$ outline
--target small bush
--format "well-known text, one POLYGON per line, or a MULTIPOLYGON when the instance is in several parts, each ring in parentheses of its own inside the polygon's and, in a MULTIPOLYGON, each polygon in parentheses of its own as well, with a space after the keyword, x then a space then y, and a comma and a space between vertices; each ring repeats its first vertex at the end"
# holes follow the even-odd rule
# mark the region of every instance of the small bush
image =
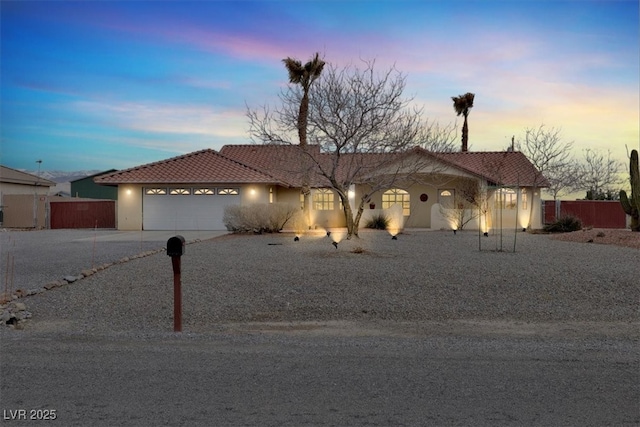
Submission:
POLYGON ((366 228, 375 229, 386 230, 389 225, 390 221, 388 217, 382 214, 377 214, 379 215, 375 215, 368 220, 365 225, 366 228))
POLYGON ((223 222, 229 231, 237 233, 272 233, 281 231, 286 223, 300 213, 300 208, 294 205, 288 204, 274 203, 272 204, 255 204, 246 206, 234 205, 225 207, 223 222))
POLYGON ((555 233, 571 232, 581 230, 582 228, 582 223, 580 219, 574 216, 567 215, 559 218, 553 223, 545 226, 544 230, 548 232, 555 233))

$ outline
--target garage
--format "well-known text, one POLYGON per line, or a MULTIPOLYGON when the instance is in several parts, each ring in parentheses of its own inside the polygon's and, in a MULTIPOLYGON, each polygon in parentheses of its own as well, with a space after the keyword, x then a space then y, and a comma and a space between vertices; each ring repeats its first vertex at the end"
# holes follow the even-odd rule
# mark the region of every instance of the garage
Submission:
POLYGON ((155 186, 143 188, 143 230, 226 230, 223 220, 225 206, 241 204, 240 189, 235 187, 160 187, 155 186))

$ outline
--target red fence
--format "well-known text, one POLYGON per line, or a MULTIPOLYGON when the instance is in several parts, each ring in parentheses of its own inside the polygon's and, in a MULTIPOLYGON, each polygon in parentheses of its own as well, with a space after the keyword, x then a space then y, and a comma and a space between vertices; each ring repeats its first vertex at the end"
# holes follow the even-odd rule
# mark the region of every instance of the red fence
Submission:
POLYGON ((82 199, 84 200, 50 201, 50 229, 87 228, 116 228, 116 216, 115 201, 111 200, 94 200, 82 199))
POLYGON ((544 211, 544 224, 553 223, 557 217, 568 215, 574 216, 580 219, 585 227, 590 226, 596 228, 615 228, 622 229, 626 228, 626 215, 621 206, 620 201, 602 201, 586 200, 566 201, 557 201, 559 208, 556 206, 554 201, 544 201, 543 207, 544 211))

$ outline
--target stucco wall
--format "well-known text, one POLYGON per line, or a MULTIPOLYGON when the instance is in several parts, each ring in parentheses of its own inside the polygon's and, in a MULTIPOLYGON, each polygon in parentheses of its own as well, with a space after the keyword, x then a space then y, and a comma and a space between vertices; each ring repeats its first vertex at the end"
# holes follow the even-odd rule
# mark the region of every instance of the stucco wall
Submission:
POLYGON ((119 185, 118 190, 117 225, 119 230, 142 230, 142 185, 119 185))

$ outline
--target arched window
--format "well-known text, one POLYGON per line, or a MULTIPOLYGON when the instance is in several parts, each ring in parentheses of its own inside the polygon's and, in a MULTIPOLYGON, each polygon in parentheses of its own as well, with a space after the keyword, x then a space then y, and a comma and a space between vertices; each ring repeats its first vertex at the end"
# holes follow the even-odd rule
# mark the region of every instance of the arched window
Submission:
POLYGON ((410 216, 410 195, 407 191, 400 189, 391 189, 384 192, 382 196, 382 208, 386 209, 390 207, 395 204, 401 205, 403 212, 403 216, 410 216))
POLYGON ((454 207, 455 190, 451 189, 443 189, 438 191, 438 202, 443 208, 450 209, 454 207))
POLYGON ((313 206, 314 210, 334 210, 334 194, 332 190, 326 189, 316 189, 313 194, 313 206))

